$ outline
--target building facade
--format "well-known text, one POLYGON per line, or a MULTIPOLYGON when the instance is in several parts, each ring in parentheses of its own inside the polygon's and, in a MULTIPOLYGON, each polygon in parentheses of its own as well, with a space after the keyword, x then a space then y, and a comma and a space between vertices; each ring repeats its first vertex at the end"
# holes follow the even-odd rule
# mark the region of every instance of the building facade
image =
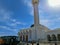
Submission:
POLYGON ((40 25, 39 29, 41 29, 36 31, 37 34, 35 34, 35 27, 31 27, 26 29, 22 29, 19 31, 19 35, 20 41, 25 41, 23 42, 29 41, 27 42, 36 41, 34 42, 39 41, 60 41, 60 28, 52 30, 51 30, 47 28, 42 25, 43 26, 40 25), (55 39, 54 40, 54 38, 55 38, 55 39))
POLYGON ((59 40, 60 40, 59 37, 60 39, 60 31, 58 30, 51 30, 44 26, 40 24, 39 23, 39 15, 38 11, 39 13, 38 8, 39 0, 32 0, 33 9, 34 13, 34 25, 33 25, 29 28, 25 29, 21 29, 18 33, 20 40, 21 41, 27 41, 25 42, 30 41, 36 41, 34 42, 39 41, 53 41, 56 40, 54 41, 59 40), (57 40, 56 36, 57 37, 59 38, 57 40), (57 35, 58 35, 59 36, 57 36, 57 35), (54 40, 53 39, 54 37, 54 40))
POLYGON ((28 38, 28 41, 41 41, 39 40, 44 41, 48 38, 46 36, 47 34, 46 33, 51 29, 49 29, 46 27, 42 25, 40 25, 39 24, 38 29, 40 29, 36 31, 35 28, 34 26, 27 29, 21 29, 19 32, 19 37, 21 41, 27 41, 28 38), (35 34, 35 30, 36 32, 35 34))

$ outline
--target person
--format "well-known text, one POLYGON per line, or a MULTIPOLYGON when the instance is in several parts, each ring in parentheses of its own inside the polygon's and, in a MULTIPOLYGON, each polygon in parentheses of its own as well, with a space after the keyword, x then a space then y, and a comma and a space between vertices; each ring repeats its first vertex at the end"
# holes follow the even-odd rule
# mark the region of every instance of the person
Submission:
POLYGON ((39 43, 36 44, 39 45, 39 43))
POLYGON ((57 43, 54 44, 57 45, 57 43))

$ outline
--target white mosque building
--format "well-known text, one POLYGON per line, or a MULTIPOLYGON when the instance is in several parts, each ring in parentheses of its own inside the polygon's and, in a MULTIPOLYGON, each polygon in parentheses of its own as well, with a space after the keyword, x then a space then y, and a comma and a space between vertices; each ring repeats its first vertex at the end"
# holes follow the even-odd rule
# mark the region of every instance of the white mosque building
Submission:
POLYGON ((32 2, 34 10, 34 24, 30 26, 32 27, 25 29, 21 29, 18 33, 20 40, 21 41, 60 41, 60 29, 57 29, 51 30, 43 25, 39 24, 39 17, 38 8, 39 0, 32 0, 32 2))

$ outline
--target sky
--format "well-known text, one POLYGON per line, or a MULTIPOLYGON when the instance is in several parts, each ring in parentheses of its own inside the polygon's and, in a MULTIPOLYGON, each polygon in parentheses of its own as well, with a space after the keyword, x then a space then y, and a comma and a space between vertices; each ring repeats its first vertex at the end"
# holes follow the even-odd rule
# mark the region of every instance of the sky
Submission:
MULTIPOLYGON (((34 24, 34 13, 33 13, 33 7, 31 2, 31 0, 0 0, 0 36, 4 36, 4 35, 17 35, 18 32, 20 29, 29 28, 32 24, 34 24)), ((40 3, 39 3, 39 20, 41 25, 41 24, 49 28, 49 29, 53 30, 53 29, 60 28, 60 7, 56 5, 54 8, 52 5, 49 5, 49 3, 50 1, 47 0, 41 0, 39 1, 40 3)), ((53 4, 53 2, 52 3, 53 4)), ((50 4, 51 4, 51 3, 50 4)))

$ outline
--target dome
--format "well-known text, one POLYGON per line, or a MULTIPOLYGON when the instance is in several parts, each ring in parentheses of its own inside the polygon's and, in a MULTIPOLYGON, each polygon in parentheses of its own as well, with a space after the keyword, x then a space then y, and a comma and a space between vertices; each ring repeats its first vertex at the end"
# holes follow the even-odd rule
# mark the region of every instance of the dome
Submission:
MULTIPOLYGON (((38 28, 40 29, 38 30, 42 30, 46 31, 46 32, 50 30, 50 29, 43 25, 39 24, 38 28)), ((34 24, 33 24, 29 27, 34 28, 34 24)))

